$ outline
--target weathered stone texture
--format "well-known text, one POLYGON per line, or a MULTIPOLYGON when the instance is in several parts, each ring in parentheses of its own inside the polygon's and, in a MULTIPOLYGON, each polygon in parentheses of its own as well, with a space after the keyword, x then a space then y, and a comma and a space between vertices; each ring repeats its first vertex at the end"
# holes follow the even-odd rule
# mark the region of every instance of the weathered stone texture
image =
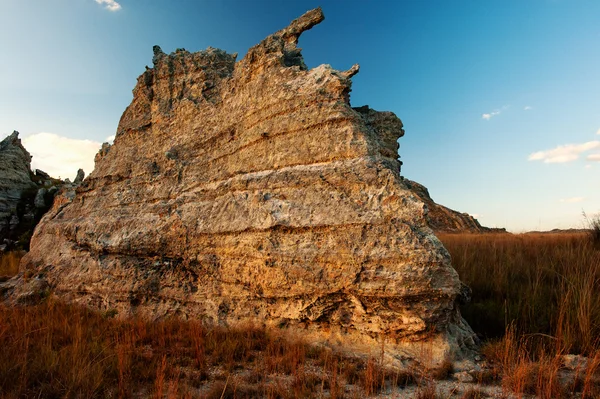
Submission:
POLYGON ((19 133, 15 131, 0 142, 0 249, 6 248, 8 242, 15 240, 23 233, 23 228, 26 224, 29 228, 33 223, 34 214, 32 209, 26 209, 28 199, 35 199, 37 187, 31 178, 30 173, 31 156, 22 145, 18 137, 19 133))
POLYGON ((74 199, 60 198, 35 231, 31 252, 23 259, 22 268, 36 271, 60 297, 102 309, 117 309, 120 315, 139 314, 151 317, 175 315, 228 324, 246 320, 304 330, 308 337, 362 353, 378 353, 384 340, 387 354, 397 362, 426 355, 440 360, 445 353, 461 353, 472 341, 472 332, 460 316, 456 303, 462 287, 448 254, 426 223, 423 203, 406 188, 399 174, 397 139, 403 134, 401 121, 391 113, 349 106, 350 79, 358 70, 358 65, 342 73, 325 64, 308 71, 296 46, 300 34, 323 20, 322 10, 316 8, 256 45, 236 64, 235 56, 212 48, 194 54, 181 49, 169 55, 154 47, 154 66, 139 76, 132 103, 122 115, 113 146, 105 145, 96 158, 96 168, 77 190, 74 199))
MULTIPOLYGON (((52 178, 46 173, 36 168, 35 174, 30 170, 31 156, 21 143, 19 132, 15 131, 0 142, 0 253, 14 249, 28 249, 31 236, 36 225, 44 214, 52 205, 54 197, 60 189, 71 190, 74 196, 74 187, 60 180, 52 178)), ((83 171, 81 170, 79 176, 83 178, 83 171)))

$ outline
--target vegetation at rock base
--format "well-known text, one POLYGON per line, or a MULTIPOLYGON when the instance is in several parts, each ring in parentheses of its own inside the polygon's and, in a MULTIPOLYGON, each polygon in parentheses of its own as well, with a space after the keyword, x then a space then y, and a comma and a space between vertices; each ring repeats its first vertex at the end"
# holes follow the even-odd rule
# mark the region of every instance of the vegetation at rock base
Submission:
POLYGON ((574 392, 580 392, 583 398, 600 398, 600 274, 600 251, 586 233, 541 234, 503 234, 474 235, 470 234, 440 235, 441 239, 453 257, 453 264, 463 281, 472 288, 472 301, 461 307, 461 312, 476 332, 484 338, 483 353, 494 368, 477 379, 488 381, 498 380, 507 391, 536 395, 542 398, 558 398, 567 397, 574 392), (587 368, 579 370, 575 380, 566 384, 559 378, 564 355, 569 353, 585 355, 589 359, 587 368))
POLYGON ((12 251, 0 255, 0 279, 15 275, 18 273, 19 265, 20 260, 24 254, 24 252, 18 251, 12 251))
POLYGON ((470 303, 461 307, 461 313, 476 332, 486 338, 499 338, 504 335, 507 328, 514 324, 518 336, 526 336, 531 349, 559 345, 572 353, 591 354, 600 347, 600 253, 585 234, 541 234, 505 234, 473 235, 469 234, 441 235, 440 238, 452 256, 452 262, 462 281, 472 288, 472 299, 470 303))
POLYGON ((0 398, 33 397, 79 398, 84 397, 155 397, 252 398, 258 397, 277 398, 320 397, 325 393, 331 398, 360 397, 378 392, 385 386, 413 383, 414 379, 410 374, 385 372, 376 359, 362 360, 340 356, 326 349, 311 346, 300 340, 250 325, 238 328, 206 328, 199 322, 174 319, 152 322, 137 319, 117 320, 112 312, 102 314, 71 305, 65 305, 51 298, 39 306, 11 308, 0 304, 0 398), (348 384, 354 387, 353 393, 345 391, 348 384))
MULTIPOLYGON (((62 304, 51 297, 39 306, 13 308, 0 304, 0 398, 33 397, 102 397, 299 398, 306 397, 361 398, 397 387, 414 386, 415 397, 444 397, 436 390, 434 372, 424 376, 415 372, 395 373, 382 369, 379 357, 368 359, 348 358, 325 349, 309 345, 299 338, 251 325, 235 328, 207 327, 198 322, 175 319, 152 322, 135 319, 120 320, 114 312, 97 313, 77 306, 62 304)), ((440 237, 452 255, 453 264, 473 291, 471 303, 462 307, 463 314, 484 340, 482 351, 491 368, 472 375, 477 382, 500 385, 504 392, 548 398, 600 398, 600 270, 600 252, 585 233, 577 234, 489 234, 485 235, 463 234, 444 235, 440 237), (586 355, 587 366, 574 369, 575 378, 565 379, 561 373, 565 368, 564 355, 569 353, 586 355)), ((5 254, 0 261, 3 273, 14 271, 15 258, 7 259, 5 254)), ((487 397, 479 388, 469 388, 461 394, 466 398, 487 397)))

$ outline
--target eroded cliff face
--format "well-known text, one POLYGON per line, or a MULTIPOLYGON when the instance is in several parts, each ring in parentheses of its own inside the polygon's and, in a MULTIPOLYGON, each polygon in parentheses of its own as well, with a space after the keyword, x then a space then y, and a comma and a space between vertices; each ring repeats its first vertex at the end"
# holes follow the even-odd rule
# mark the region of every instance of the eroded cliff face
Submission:
MULTIPOLYGON (((115 309, 122 316, 137 314, 153 318, 173 315, 226 324, 250 321, 299 330, 312 339, 359 353, 380 353, 383 344, 388 358, 396 364, 425 357, 439 361, 446 355, 461 355, 473 342, 472 330, 461 319, 457 304, 463 290, 448 254, 426 223, 423 203, 407 189, 399 175, 397 139, 404 134, 401 121, 391 113, 349 106, 350 79, 358 70, 358 65, 342 73, 325 64, 308 71, 296 46, 300 34, 323 20, 321 9, 312 10, 249 50, 243 59, 212 48, 194 54, 181 49, 169 55, 154 47, 154 66, 139 76, 132 102, 121 118, 114 145, 105 145, 96 158, 95 170, 80 186, 74 199, 62 198, 44 218, 34 233, 31 252, 22 260, 22 270, 30 269, 35 277, 29 281, 44 280, 58 297, 104 310, 115 309)), ((14 299, 27 290, 27 283, 14 279, 5 292, 14 299)))

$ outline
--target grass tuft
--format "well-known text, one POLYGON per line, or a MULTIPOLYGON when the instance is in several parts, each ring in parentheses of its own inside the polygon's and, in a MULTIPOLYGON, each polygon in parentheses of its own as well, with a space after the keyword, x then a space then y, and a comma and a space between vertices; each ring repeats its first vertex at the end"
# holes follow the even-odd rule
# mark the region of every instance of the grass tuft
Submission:
POLYGON ((22 257, 24 256, 25 252, 21 251, 12 251, 5 253, 0 253, 0 279, 6 279, 13 276, 17 274, 19 270, 19 264, 22 257))

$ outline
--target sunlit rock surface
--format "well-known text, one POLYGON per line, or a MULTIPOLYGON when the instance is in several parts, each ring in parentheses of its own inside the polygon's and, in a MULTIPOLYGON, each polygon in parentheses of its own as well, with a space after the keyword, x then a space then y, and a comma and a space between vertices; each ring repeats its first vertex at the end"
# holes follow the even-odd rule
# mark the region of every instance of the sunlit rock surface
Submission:
MULTIPOLYGON (((473 333, 460 316, 457 304, 464 290, 447 252, 426 224, 424 204, 408 190, 399 175, 397 139, 403 135, 402 123, 393 113, 349 106, 350 78, 359 71, 357 65, 342 73, 324 65, 308 70, 296 45, 300 34, 325 19, 320 9, 314 9, 250 49, 243 59, 213 48, 193 54, 182 49, 167 55, 156 45, 152 66, 139 77, 131 104, 122 115, 113 146, 105 145, 96 157, 96 168, 77 190, 74 198, 61 197, 35 230, 31 252, 22 260, 21 269, 48 283, 51 290, 61 298, 104 310, 116 310, 120 316, 136 314, 152 318, 176 315, 212 323, 231 324, 250 320, 302 332, 309 339, 361 354, 378 354, 384 348, 387 358, 398 365, 425 358, 440 362, 445 355, 462 356, 473 343, 473 333)), ((16 299, 27 284, 15 279, 5 295, 16 299)))

